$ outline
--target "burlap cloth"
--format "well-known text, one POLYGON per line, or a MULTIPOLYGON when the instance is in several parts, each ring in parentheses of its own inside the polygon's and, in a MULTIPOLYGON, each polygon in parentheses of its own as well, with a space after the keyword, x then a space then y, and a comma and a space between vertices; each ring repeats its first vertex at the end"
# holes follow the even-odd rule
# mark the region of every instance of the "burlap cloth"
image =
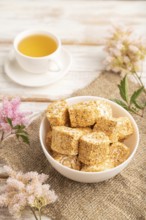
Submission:
MULTIPOLYGON (((26 172, 32 170, 49 174, 50 177, 48 181, 57 194, 59 198, 58 202, 57 202, 46 209, 45 214, 53 216, 57 220, 131 220, 142 220, 146 219, 146 119, 146 114, 143 119, 139 117, 134 116, 138 124, 140 131, 140 144, 137 152, 134 158, 128 167, 120 174, 113 178, 105 182, 92 184, 85 184, 72 181, 62 176, 50 166, 41 149, 39 139, 39 127, 41 119, 41 116, 34 120, 32 124, 29 126, 28 131, 30 135, 31 147, 19 142, 13 136, 7 139, 1 144, 0 155, 6 162, 8 164, 14 168, 26 172)), ((118 75, 104 73, 86 88, 73 95, 89 95, 100 96, 108 98, 113 98, 118 97, 118 92, 117 85, 120 79, 118 75)))

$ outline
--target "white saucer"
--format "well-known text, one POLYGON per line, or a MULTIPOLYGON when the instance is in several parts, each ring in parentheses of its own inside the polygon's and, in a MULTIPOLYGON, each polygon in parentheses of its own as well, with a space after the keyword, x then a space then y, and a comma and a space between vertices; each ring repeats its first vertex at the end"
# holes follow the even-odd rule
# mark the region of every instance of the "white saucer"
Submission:
POLYGON ((62 69, 58 72, 50 72, 39 74, 33 74, 28 72, 21 68, 15 58, 14 52, 12 49, 10 52, 6 61, 5 60, 4 68, 5 72, 10 79, 15 82, 21 85, 29 87, 39 87, 52 84, 64 77, 67 74, 71 64, 71 56, 67 51, 66 49, 62 48, 61 54, 62 64, 62 69))

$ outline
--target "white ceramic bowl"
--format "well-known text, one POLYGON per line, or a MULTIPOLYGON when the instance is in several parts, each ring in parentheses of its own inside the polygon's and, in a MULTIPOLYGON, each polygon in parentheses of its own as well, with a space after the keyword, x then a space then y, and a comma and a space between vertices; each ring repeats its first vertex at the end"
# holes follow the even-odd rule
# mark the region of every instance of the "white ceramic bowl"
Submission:
POLYGON ((128 117, 131 121, 134 128, 134 134, 130 136, 130 137, 126 139, 125 144, 129 147, 131 151, 130 155, 127 160, 123 162, 123 163, 116 167, 105 171, 97 172, 86 172, 74 170, 64 166, 55 160, 53 158, 49 153, 46 148, 45 143, 45 137, 47 132, 49 128, 49 124, 47 119, 46 117, 42 120, 40 128, 40 140, 43 151, 51 165, 61 174, 66 177, 72 180, 80 182, 91 183, 99 182, 110 179, 122 171, 129 163, 134 156, 139 144, 139 132, 138 127, 134 119, 133 118, 127 111, 117 104, 107 99, 99 97, 93 96, 80 96, 76 97, 70 98, 66 100, 69 105, 77 103, 82 101, 93 100, 103 100, 110 104, 112 108, 113 112, 113 116, 116 117, 124 116, 128 117))

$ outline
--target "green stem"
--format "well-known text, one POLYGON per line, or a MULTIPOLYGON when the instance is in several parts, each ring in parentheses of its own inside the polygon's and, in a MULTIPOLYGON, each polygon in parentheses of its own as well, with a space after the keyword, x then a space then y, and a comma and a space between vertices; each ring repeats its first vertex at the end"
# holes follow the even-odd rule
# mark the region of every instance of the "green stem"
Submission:
POLYGON ((12 134, 16 134, 12 132, 14 131, 12 131, 6 135, 5 136, 3 139, 5 139, 12 135, 12 134))
POLYGON ((141 117, 143 117, 143 113, 141 114, 137 113, 137 112, 132 110, 133 113, 141 117))
POLYGON ((144 108, 142 111, 142 118, 144 115, 144 108))
POLYGON ((146 91, 143 83, 140 76, 138 76, 138 75, 135 71, 134 73, 135 77, 138 81, 141 86, 144 87, 144 92, 146 95, 146 91))
POLYGON ((41 207, 39 210, 39 220, 41 220, 41 207))
POLYGON ((4 137, 4 131, 2 131, 1 137, 0 141, 2 141, 4 137))
POLYGON ((144 109, 143 109, 141 114, 138 113, 138 112, 131 108, 131 104, 129 104, 128 107, 129 111, 130 111, 137 115, 141 117, 143 117, 144 113, 144 109))
POLYGON ((33 208, 29 206, 29 207, 33 214, 36 220, 39 220, 37 216, 36 215, 36 214, 33 208))

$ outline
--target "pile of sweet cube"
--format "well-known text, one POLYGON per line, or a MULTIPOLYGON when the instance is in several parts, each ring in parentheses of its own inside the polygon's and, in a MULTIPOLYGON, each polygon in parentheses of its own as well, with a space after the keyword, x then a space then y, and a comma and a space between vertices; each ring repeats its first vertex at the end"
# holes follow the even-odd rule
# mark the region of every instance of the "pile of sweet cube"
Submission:
POLYGON ((47 107, 46 116, 50 125, 50 129, 46 136, 46 145, 48 150, 52 157, 63 165, 73 169, 78 170, 89 172, 97 172, 105 170, 110 169, 117 166, 123 162, 127 159, 130 153, 130 149, 123 142, 126 138, 133 134, 133 127, 129 118, 125 117, 114 118, 112 114, 112 109, 110 105, 105 101, 101 100, 93 101, 86 101, 75 104, 70 105, 64 100, 52 103, 47 107))

